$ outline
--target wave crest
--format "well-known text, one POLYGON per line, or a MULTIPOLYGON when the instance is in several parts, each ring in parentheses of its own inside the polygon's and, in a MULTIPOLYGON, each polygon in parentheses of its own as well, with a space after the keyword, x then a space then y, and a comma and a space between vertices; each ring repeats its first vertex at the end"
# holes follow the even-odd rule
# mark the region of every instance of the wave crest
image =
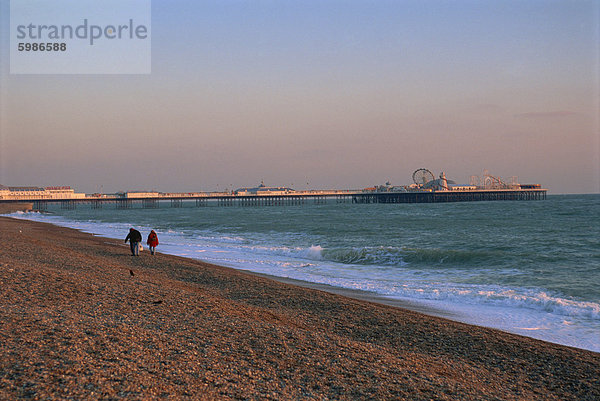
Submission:
POLYGON ((478 265, 482 265, 493 261, 496 256, 491 252, 437 249, 417 248, 403 248, 379 246, 380 247, 342 248, 321 248, 321 259, 344 264, 374 265, 389 266, 405 266, 413 264, 461 266, 478 265))

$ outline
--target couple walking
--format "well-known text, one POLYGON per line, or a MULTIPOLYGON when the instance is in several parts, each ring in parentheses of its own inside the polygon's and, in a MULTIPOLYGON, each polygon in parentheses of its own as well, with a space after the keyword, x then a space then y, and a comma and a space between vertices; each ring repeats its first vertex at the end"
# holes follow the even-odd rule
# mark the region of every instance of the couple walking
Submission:
MULTIPOLYGON (((131 252, 133 256, 139 256, 140 245, 142 241, 142 237, 141 233, 133 228, 131 228, 125 240, 125 244, 129 239, 131 252)), ((159 243, 156 231, 152 230, 148 236, 147 240, 147 244, 152 255, 154 256, 155 248, 159 243)))

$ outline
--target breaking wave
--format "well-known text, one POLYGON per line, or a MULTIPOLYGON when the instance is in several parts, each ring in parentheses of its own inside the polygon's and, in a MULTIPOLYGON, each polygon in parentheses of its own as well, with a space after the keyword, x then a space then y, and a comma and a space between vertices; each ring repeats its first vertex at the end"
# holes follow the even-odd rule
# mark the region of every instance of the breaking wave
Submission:
POLYGON ((491 252, 482 252, 455 250, 433 249, 401 248, 380 246, 376 247, 342 248, 323 248, 319 246, 313 246, 300 252, 298 256, 303 256, 309 259, 330 261, 345 264, 373 265, 388 266, 429 265, 443 265, 464 267, 470 265, 480 265, 491 262, 499 256, 491 252))

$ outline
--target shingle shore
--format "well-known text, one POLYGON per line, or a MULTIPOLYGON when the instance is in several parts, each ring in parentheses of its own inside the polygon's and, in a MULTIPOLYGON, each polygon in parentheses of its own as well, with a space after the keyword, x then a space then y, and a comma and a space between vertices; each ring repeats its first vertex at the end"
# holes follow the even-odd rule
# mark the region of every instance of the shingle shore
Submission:
POLYGON ((143 252, 136 259, 121 242, 47 224, 0 217, 0 399, 289 399, 530 400, 600 400, 600 354, 549 343, 311 289, 286 284, 227 268, 179 257, 143 252))

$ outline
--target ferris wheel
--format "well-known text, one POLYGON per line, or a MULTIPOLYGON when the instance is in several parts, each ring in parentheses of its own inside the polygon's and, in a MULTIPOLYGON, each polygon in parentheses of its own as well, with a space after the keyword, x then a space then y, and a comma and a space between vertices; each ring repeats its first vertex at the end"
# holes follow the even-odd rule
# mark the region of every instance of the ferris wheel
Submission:
POLYGON ((424 186, 429 182, 434 180, 434 176, 432 172, 426 169, 422 168, 413 172, 413 173, 412 177, 414 182, 419 186, 424 186))

